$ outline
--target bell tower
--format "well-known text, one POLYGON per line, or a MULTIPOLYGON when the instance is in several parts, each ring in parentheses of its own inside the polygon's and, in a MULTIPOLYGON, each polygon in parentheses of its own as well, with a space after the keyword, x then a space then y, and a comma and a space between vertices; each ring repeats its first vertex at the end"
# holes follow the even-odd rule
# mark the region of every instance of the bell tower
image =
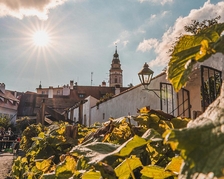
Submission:
POLYGON ((117 47, 116 45, 115 53, 114 53, 112 62, 111 67, 109 71, 109 86, 112 87, 118 86, 121 87, 123 86, 123 80, 122 71, 120 62, 118 53, 117 52, 117 47))

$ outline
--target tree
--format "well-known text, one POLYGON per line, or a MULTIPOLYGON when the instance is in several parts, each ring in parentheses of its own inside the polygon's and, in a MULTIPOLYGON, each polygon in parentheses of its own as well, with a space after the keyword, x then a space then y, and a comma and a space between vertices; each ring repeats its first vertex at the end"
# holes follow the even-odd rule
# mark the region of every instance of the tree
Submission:
POLYGON ((10 119, 9 118, 5 116, 1 116, 0 119, 0 127, 2 127, 6 129, 10 126, 10 119))

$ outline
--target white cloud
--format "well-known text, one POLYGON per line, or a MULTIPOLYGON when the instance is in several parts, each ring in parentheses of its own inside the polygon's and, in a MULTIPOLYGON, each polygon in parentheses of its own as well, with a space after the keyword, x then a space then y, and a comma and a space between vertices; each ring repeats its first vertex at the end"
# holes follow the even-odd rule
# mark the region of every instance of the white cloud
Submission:
POLYGON ((156 15, 154 14, 152 15, 151 15, 150 19, 155 19, 156 17, 156 15))
POLYGON ((159 3, 162 5, 165 5, 167 3, 171 3, 174 1, 172 0, 161 0, 163 1, 159 0, 137 0, 142 3, 145 2, 159 3))
POLYGON ((131 33, 125 30, 126 31, 124 31, 119 34, 119 38, 112 43, 115 45, 119 43, 123 44, 124 48, 129 42, 128 38, 129 39, 131 35, 131 33))
POLYGON ((120 41, 122 40, 118 39, 114 41, 113 44, 113 45, 117 45, 119 42, 120 44, 120 41))
POLYGON ((150 67, 151 66, 163 66, 168 63, 170 57, 168 51, 173 43, 175 42, 176 38, 180 36, 180 34, 186 33, 184 30, 184 26, 188 24, 192 23, 192 20, 196 20, 201 21, 206 19, 210 19, 218 16, 219 14, 221 17, 220 22, 224 22, 224 10, 223 12, 224 6, 224 2, 220 2, 216 4, 211 4, 209 0, 199 9, 192 9, 188 16, 184 17, 179 17, 176 21, 173 27, 171 27, 166 31, 162 37, 161 41, 154 45, 151 43, 157 41, 155 39, 151 39, 145 40, 139 44, 137 50, 146 51, 151 50, 153 47, 157 56, 157 58, 149 62, 150 67))
POLYGON ((130 41, 127 40, 123 41, 123 45, 126 46, 129 42, 130 41))
POLYGON ((165 11, 162 13, 162 17, 163 17, 169 13, 169 11, 165 11))
POLYGON ((145 40, 144 38, 143 42, 140 43, 137 49, 137 51, 142 51, 143 52, 151 50, 153 48, 157 48, 157 47, 159 43, 157 39, 153 39, 145 40))
POLYGON ((12 16, 21 19, 25 16, 36 16, 40 19, 45 20, 48 18, 49 9, 55 8, 57 6, 62 4, 68 0, 0 0, 0 16, 12 16))

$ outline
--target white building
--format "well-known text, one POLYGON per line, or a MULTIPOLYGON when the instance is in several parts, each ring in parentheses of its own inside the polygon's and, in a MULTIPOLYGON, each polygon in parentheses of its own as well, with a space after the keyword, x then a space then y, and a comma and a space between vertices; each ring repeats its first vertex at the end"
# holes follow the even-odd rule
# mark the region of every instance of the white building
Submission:
POLYGON ((223 55, 216 54, 208 60, 203 63, 198 63, 194 68, 191 74, 190 79, 185 87, 183 88, 177 93, 174 91, 169 81, 167 81, 165 72, 153 78, 148 88, 154 90, 144 90, 144 88, 141 84, 133 87, 119 94, 108 100, 103 102, 98 105, 94 104, 97 100, 90 97, 86 98, 87 102, 83 103, 82 111, 80 114, 80 108, 75 110, 74 111, 74 116, 78 117, 81 113, 81 116, 84 120, 86 125, 91 125, 97 122, 103 122, 107 121, 110 117, 116 118, 124 116, 133 115, 137 115, 137 109, 139 109, 146 106, 150 106, 151 109, 158 109, 175 116, 183 116, 191 118, 195 118, 205 110, 207 106, 215 100, 219 94, 219 90, 220 90, 224 73, 223 60, 223 55))
POLYGON ((13 92, 5 89, 5 85, 4 83, 0 83, 0 116, 2 117, 6 117, 10 119, 11 123, 13 123, 15 124, 17 117, 17 110, 19 102, 19 100, 17 98, 17 92, 13 92))

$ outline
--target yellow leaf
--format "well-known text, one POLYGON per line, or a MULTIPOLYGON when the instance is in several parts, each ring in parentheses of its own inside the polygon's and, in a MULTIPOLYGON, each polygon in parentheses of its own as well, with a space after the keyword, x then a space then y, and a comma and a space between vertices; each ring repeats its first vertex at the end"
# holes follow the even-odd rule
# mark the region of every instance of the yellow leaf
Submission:
POLYGON ((46 170, 47 172, 49 168, 50 168, 52 160, 50 159, 45 159, 47 160, 37 161, 36 164, 37 169, 43 171, 45 174, 46 170))
POLYGON ((177 174, 179 174, 181 169, 181 164, 182 166, 183 161, 182 157, 178 156, 177 157, 173 157, 170 163, 166 166, 165 170, 168 170, 173 172, 177 174))
POLYGON ((150 166, 144 166, 142 170, 141 171, 142 175, 149 178, 158 179, 164 179, 170 177, 174 175, 172 172, 166 171, 165 172, 164 168, 154 165, 154 166, 152 165, 150 166))

